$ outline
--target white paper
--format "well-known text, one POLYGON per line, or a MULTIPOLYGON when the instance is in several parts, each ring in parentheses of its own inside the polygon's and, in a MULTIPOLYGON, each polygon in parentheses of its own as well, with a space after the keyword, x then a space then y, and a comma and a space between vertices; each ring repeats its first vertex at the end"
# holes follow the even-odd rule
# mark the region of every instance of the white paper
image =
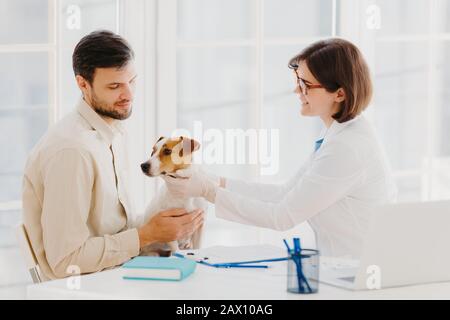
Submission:
POLYGON ((249 246, 214 246, 202 249, 194 250, 181 250, 176 252, 183 255, 187 258, 198 261, 202 260, 211 264, 220 263, 226 263, 270 259, 287 257, 287 250, 279 247, 271 245, 253 245, 249 246), (193 252, 193 255, 188 254, 193 252))

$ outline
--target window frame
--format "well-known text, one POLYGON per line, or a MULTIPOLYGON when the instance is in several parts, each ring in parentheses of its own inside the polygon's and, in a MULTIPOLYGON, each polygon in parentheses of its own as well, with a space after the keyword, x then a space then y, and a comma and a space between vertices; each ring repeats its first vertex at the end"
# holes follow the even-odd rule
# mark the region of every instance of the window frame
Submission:
MULTIPOLYGON (((210 41, 206 40, 198 41, 177 40, 177 0, 157 0, 158 10, 157 26, 158 32, 157 42, 158 78, 158 86, 157 90, 158 100, 156 105, 158 118, 157 131, 165 134, 177 129, 177 99, 176 95, 177 89, 177 53, 179 48, 205 47, 252 47, 256 49, 254 57, 257 67, 251 78, 256 82, 255 90, 250 94, 253 98, 248 110, 247 127, 257 129, 261 129, 264 98, 264 50, 266 46, 289 45, 298 45, 307 44, 327 37, 336 35, 337 25, 337 0, 332 0, 332 24, 329 36, 319 37, 277 38, 264 39, 264 1, 252 0, 255 16, 249 21, 254 21, 255 35, 252 39, 222 40, 210 41)), ((271 231, 249 226, 241 226, 217 220, 213 216, 208 222, 209 230, 215 230, 219 233, 224 230, 243 230, 242 234, 246 234, 257 243, 271 241, 271 231)), ((261 181, 260 173, 260 165, 254 165, 249 174, 249 178, 256 182, 261 181)), ((213 239, 207 239, 209 245, 222 241, 229 242, 230 239, 222 239, 218 236, 213 239)), ((314 233, 308 226, 304 224, 295 230, 301 230, 307 233, 314 233)))
MULTIPOLYGON (((158 130, 162 132, 170 132, 177 128, 177 111, 176 90, 177 50, 181 48, 217 46, 225 47, 240 46, 256 46, 256 59, 258 67, 254 78, 257 84, 254 94, 256 103, 252 104, 249 110, 249 127, 259 129, 261 125, 261 114, 263 106, 264 78, 263 62, 264 58, 264 47, 269 45, 295 45, 308 44, 326 37, 264 39, 264 1, 254 1, 254 11, 256 15, 256 36, 254 40, 196 41, 177 41, 177 0, 158 0, 158 39, 157 43, 158 49, 157 55, 158 63, 158 86, 156 94, 158 95, 157 111, 158 119, 158 130)), ((428 85, 431 90, 434 86, 437 77, 433 73, 435 49, 438 41, 450 41, 450 34, 438 34, 434 25, 430 27, 430 32, 424 35, 395 35, 388 37, 377 36, 377 32, 366 27, 368 16, 367 9, 369 5, 377 4, 377 0, 348 0, 344 1, 332 0, 332 28, 330 36, 336 36, 343 37, 353 42, 361 49, 371 70, 374 70, 376 58, 376 41, 415 41, 424 36, 428 40, 430 53, 428 64, 428 85)), ((436 104, 436 91, 429 90, 426 133, 427 137, 427 150, 423 167, 417 170, 402 170, 392 171, 396 180, 412 177, 420 179, 421 198, 416 201, 425 201, 433 199, 433 180, 434 174, 433 164, 436 158, 436 149, 439 145, 435 128, 439 118, 439 111, 436 104)), ((434 15, 436 11, 437 0, 431 0, 429 16, 431 25, 435 22, 434 15)), ((271 232, 266 230, 258 230, 258 242, 268 239, 266 235, 271 232)), ((368 120, 373 120, 375 108, 369 107, 365 113, 368 120)), ((250 175, 256 182, 260 181, 258 173, 260 168, 256 167, 250 175)))
MULTIPOLYGON (((125 36, 129 41, 136 53, 137 69, 143 71, 140 76, 142 80, 138 87, 142 93, 135 102, 136 107, 132 113, 137 113, 141 117, 135 116, 129 120, 131 134, 127 142, 136 150, 131 156, 132 161, 139 163, 148 155, 149 148, 148 143, 155 140, 155 116, 156 112, 155 105, 156 96, 155 92, 156 84, 155 74, 156 56, 152 53, 156 52, 156 28, 155 19, 146 19, 156 16, 156 0, 136 0, 130 1, 116 0, 115 32, 125 36)), ((54 125, 61 117, 61 98, 60 94, 61 84, 61 68, 60 63, 61 51, 61 30, 64 26, 64 14, 61 10, 61 0, 48 0, 48 43, 0 44, 0 53, 21 53, 44 52, 48 54, 48 127, 54 125)), ((131 183, 135 186, 134 190, 137 201, 138 213, 142 211, 145 205, 151 198, 156 186, 155 182, 146 182, 135 175, 131 178, 131 183)), ((0 213, 15 212, 22 210, 22 198, 8 201, 0 201, 0 213)))
MULTIPOLYGON (((436 76, 434 70, 436 55, 436 48, 439 44, 450 42, 450 33, 438 32, 435 18, 438 8, 438 0, 431 0, 428 15, 430 26, 429 32, 421 34, 388 35, 380 36, 374 30, 370 30, 365 26, 367 15, 366 9, 370 5, 377 4, 377 0, 350 0, 344 1, 332 0, 332 25, 331 36, 339 35, 357 44, 363 52, 371 70, 375 67, 376 44, 382 42, 402 42, 427 41, 429 50, 428 73, 428 97, 426 126, 427 142, 427 150, 422 168, 415 170, 397 170, 392 173, 396 179, 412 177, 421 179, 421 201, 434 199, 433 192, 434 162, 439 158, 436 151, 439 145, 439 141, 437 132, 439 112, 436 102, 436 76)), ((257 84, 253 94, 256 98, 249 110, 249 127, 259 129, 261 125, 261 116, 263 100, 264 69, 263 71, 264 47, 272 45, 296 45, 307 44, 327 37, 291 38, 263 38, 264 14, 264 1, 253 1, 256 18, 256 36, 254 40, 194 41, 177 41, 177 0, 158 0, 158 68, 165 72, 158 72, 158 86, 157 93, 160 99, 157 105, 158 121, 158 129, 162 132, 170 132, 176 128, 177 110, 176 95, 172 94, 176 91, 176 58, 177 50, 181 48, 220 46, 224 47, 243 46, 252 46, 256 48, 256 59, 258 67, 254 78, 257 84)), ((257 182, 259 168, 255 167, 250 176, 257 182)), ((374 108, 368 108, 365 116, 373 120, 374 108)))

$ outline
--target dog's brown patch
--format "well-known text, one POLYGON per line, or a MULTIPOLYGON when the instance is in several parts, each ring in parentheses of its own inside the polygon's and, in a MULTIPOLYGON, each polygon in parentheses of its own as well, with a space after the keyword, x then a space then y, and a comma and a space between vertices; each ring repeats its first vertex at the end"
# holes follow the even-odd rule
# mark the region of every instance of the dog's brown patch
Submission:
POLYGON ((196 141, 192 139, 184 137, 180 137, 176 138, 171 138, 165 142, 162 146, 159 151, 160 167, 160 172, 164 172, 167 174, 173 173, 178 170, 187 168, 191 165, 192 157, 192 153, 199 149, 200 144, 196 141))

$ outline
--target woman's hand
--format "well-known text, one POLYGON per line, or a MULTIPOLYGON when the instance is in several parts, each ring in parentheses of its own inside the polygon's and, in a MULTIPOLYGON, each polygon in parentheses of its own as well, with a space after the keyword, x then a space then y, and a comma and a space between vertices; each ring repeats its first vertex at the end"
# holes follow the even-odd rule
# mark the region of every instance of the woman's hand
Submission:
POLYGON ((221 183, 221 179, 217 176, 205 172, 196 167, 193 167, 176 171, 177 179, 169 176, 162 176, 170 193, 184 198, 189 197, 203 197, 213 204, 215 201, 216 193, 221 183))

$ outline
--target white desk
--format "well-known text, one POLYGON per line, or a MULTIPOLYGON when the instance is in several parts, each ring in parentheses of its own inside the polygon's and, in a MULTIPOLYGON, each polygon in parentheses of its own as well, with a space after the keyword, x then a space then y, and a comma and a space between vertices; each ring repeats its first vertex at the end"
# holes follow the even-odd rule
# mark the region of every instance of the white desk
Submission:
POLYGON ((319 293, 306 295, 287 293, 286 288, 286 262, 278 262, 273 264, 273 268, 265 269, 219 269, 198 265, 196 271, 190 276, 181 282, 159 281, 144 281, 122 280, 120 268, 87 275, 80 277, 80 290, 72 290, 67 287, 68 279, 63 279, 27 286, 27 299, 160 299, 167 300, 176 299, 180 300, 193 299, 200 299, 204 300, 219 299, 227 300, 232 299, 265 299, 269 300, 294 299, 450 299, 450 282, 377 290, 355 292, 320 284, 319 293))

